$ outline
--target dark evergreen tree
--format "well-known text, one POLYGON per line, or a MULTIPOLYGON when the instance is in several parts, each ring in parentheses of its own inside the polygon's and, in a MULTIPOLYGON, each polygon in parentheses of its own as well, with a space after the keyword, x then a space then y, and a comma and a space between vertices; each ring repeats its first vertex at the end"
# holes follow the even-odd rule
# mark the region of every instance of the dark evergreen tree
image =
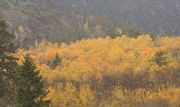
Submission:
POLYGON ((20 68, 19 76, 18 91, 18 103, 20 107, 44 107, 48 106, 48 101, 44 100, 44 98, 47 94, 47 92, 44 86, 44 82, 41 75, 39 74, 39 70, 37 70, 36 66, 32 58, 28 55, 26 57, 25 55, 25 60, 20 68))
POLYGON ((58 54, 57 52, 54 58, 51 63, 50 67, 53 69, 54 69, 61 63, 61 59, 58 54))
POLYGON ((158 66, 167 65, 168 63, 166 59, 165 53, 163 52, 157 52, 153 58, 153 60, 158 66))
POLYGON ((16 99, 15 90, 16 87, 15 82, 16 73, 15 72, 17 67, 17 63, 16 62, 17 58, 16 58, 11 54, 15 53, 17 48, 14 41, 15 40, 15 36, 14 34, 9 32, 7 24, 6 25, 5 21, 0 21, 0 105, 1 107, 4 106, 12 105, 12 104, 15 100, 16 99))

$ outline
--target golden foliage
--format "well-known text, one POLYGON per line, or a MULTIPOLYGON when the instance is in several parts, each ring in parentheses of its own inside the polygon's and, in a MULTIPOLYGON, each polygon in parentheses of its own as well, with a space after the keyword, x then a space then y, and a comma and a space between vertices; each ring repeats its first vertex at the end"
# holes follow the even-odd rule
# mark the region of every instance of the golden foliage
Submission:
POLYGON ((21 25, 20 25, 18 30, 20 33, 24 33, 25 31, 23 26, 21 25))
POLYGON ((61 44, 55 44, 45 41, 38 43, 36 42, 35 46, 27 50, 18 49, 17 55, 21 60, 25 54, 29 54, 33 57, 50 88, 49 96, 52 100, 52 107, 93 107, 97 106, 108 107, 136 107, 150 105, 147 107, 164 107, 164 105, 168 107, 179 107, 180 97, 180 72, 180 37, 157 37, 154 41, 149 35, 142 35, 135 38, 131 38, 125 35, 121 35, 123 36, 112 39, 108 37, 104 38, 90 39, 78 41, 74 43, 68 44, 63 43, 61 44), (49 62, 53 59, 57 53, 61 58, 61 64, 54 69, 49 66, 49 62), (163 58, 167 62, 165 65, 159 66, 158 65, 163 58), (163 52, 162 58, 156 57, 154 56, 159 52, 163 52))

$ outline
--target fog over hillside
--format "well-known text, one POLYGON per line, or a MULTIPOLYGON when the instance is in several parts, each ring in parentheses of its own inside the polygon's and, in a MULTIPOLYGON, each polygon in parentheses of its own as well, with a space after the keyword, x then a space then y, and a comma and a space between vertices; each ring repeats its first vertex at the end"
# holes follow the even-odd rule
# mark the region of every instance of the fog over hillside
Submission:
POLYGON ((112 35, 114 30, 122 25, 131 26, 141 30, 141 31, 155 34, 159 34, 180 35, 180 0, 0 0, 0 7, 1 11, 0 14, 1 18, 7 20, 10 25, 11 30, 16 33, 20 36, 22 40, 47 39, 54 41, 71 41, 76 40, 82 38, 88 38, 107 35, 112 35), (23 32, 19 32, 18 29, 23 26, 23 32))
MULTIPOLYGON (((136 25, 140 27, 145 31, 147 32, 160 33, 166 33, 170 34, 175 35, 180 33, 179 26, 180 28, 180 1, 178 0, 71 0, 71 2, 68 2, 68 0, 63 0, 67 2, 64 4, 68 7, 69 3, 70 5, 75 7, 75 6, 79 7, 80 13, 84 15, 105 15, 109 16, 115 20, 121 21, 124 23, 129 24, 136 25)), ((64 1, 62 0, 54 0, 55 6, 57 9, 61 10, 61 6, 59 5, 64 1)))

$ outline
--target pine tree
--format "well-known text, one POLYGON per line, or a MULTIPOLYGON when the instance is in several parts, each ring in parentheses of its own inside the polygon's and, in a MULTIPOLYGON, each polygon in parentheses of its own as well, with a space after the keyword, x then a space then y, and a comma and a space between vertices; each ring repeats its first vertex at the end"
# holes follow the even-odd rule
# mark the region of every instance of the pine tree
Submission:
POLYGON ((50 67, 53 69, 54 69, 61 63, 61 59, 58 54, 57 52, 54 58, 51 63, 50 67))
POLYGON ((160 67, 163 65, 167 65, 168 63, 166 59, 165 54, 164 52, 157 52, 153 58, 153 61, 160 67))
POLYGON ((26 57, 25 55, 25 60, 20 68, 19 78, 18 89, 18 103, 20 107, 43 107, 48 106, 48 101, 44 100, 44 98, 47 94, 47 92, 44 87, 44 80, 43 82, 42 77, 39 73, 39 70, 37 70, 36 66, 32 58, 28 55, 26 57))
POLYGON ((18 59, 11 55, 15 53, 17 48, 14 41, 15 40, 15 36, 14 34, 9 32, 7 24, 6 25, 5 21, 0 21, 0 106, 4 106, 4 103, 6 106, 12 104, 15 100, 16 99, 14 93, 15 95, 15 86, 16 88, 15 81, 16 74, 15 72, 17 67, 17 63, 16 62, 17 60, 18 59))

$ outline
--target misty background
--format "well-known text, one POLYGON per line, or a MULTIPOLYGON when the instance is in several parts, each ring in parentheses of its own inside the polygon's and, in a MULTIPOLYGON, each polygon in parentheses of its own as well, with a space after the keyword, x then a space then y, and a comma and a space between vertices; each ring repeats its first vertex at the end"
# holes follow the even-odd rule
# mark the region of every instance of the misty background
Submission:
POLYGON ((0 18, 6 20, 10 27, 10 31, 14 32, 17 36, 19 42, 23 44, 31 44, 32 41, 46 39, 57 42, 66 42, 78 40, 82 38, 92 38, 100 36, 110 36, 114 37, 120 33, 122 33, 130 35, 134 35, 144 33, 159 35, 180 35, 180 0, 0 0, 0 18))

